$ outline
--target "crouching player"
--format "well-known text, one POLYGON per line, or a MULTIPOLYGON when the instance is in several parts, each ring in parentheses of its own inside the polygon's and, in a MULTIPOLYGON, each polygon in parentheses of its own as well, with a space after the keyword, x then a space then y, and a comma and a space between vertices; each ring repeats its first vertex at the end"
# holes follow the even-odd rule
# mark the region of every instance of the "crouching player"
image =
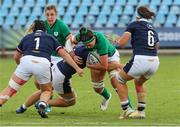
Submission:
POLYGON ((48 117, 45 112, 45 108, 47 107, 47 103, 52 93, 51 75, 50 62, 50 56, 52 51, 55 50, 59 53, 58 54, 62 56, 67 62, 69 64, 75 69, 80 76, 82 75, 83 71, 82 69, 78 67, 76 63, 72 60, 71 56, 67 53, 65 49, 57 43, 56 39, 49 35, 45 32, 46 30, 43 21, 39 20, 35 20, 34 23, 35 24, 34 28, 33 33, 27 35, 22 39, 20 44, 18 46, 14 56, 15 60, 18 65, 8 84, 8 85, 0 94, 0 106, 1 106, 8 101, 8 99, 14 95, 28 80, 33 74, 37 80, 38 83, 41 91, 39 94, 40 98, 40 102, 38 104, 38 112, 41 116, 42 118, 46 118, 48 117))
MULTIPOLYGON (((55 64, 51 67, 52 71, 52 85, 54 89, 59 95, 61 97, 53 99, 52 99, 48 101, 48 103, 50 106, 61 107, 66 107, 74 105, 76 101, 76 98, 75 93, 72 88, 70 78, 71 80, 72 75, 76 73, 75 69, 70 66, 67 62, 63 61, 59 61, 59 62, 55 64)), ((39 89, 38 91, 31 95, 24 104, 21 105, 16 111, 16 113, 22 113, 26 111, 28 107, 29 107, 34 104, 38 99, 39 101, 40 93, 41 93, 39 89)), ((89 51, 84 47, 86 46, 77 46, 74 51, 74 55, 76 55, 82 58, 82 64, 79 65, 80 68, 85 68, 86 66, 86 62, 89 51)))

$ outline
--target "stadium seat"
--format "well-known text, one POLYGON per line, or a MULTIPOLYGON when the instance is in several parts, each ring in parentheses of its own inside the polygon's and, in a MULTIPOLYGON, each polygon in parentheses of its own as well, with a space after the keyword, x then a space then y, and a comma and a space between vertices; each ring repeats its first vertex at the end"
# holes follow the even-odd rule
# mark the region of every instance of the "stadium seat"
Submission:
POLYGON ((134 13, 134 9, 132 5, 127 5, 124 10, 123 14, 128 15, 132 15, 134 13))
POLYGON ((84 19, 83 15, 77 14, 75 17, 73 22, 71 26, 73 27, 71 28, 80 28, 78 27, 84 23, 84 19))
POLYGON ((113 7, 112 14, 111 12, 112 15, 116 14, 117 15, 121 15, 122 13, 122 6, 116 5, 113 7))
POLYGON ((137 3, 137 0, 128 0, 127 5, 137 5, 138 1, 137 3))
POLYGON ((72 23, 72 15, 66 13, 63 18, 63 20, 66 24, 71 25, 72 23))
POLYGON ((77 15, 78 14, 83 15, 87 15, 88 13, 88 7, 85 5, 81 5, 79 8, 77 15))
POLYGON ((70 7, 67 8, 66 14, 71 15, 72 16, 76 14, 76 6, 72 4, 68 6, 70 7))
POLYGON ((18 16, 20 12, 18 7, 17 6, 13 6, 10 11, 9 15, 12 16, 18 16))
POLYGON ((177 19, 177 18, 175 14, 169 14, 167 17, 167 19, 165 23, 165 27, 173 27, 174 24, 175 26, 177 19))
POLYGON ((65 7, 67 7, 69 4, 69 0, 60 0, 59 5, 61 5, 65 7))
POLYGON ((149 5, 149 0, 140 0, 139 2, 139 6, 142 5, 149 5))
POLYGON ((47 4, 50 5, 57 5, 58 1, 56 0, 48 0, 47 4))
POLYGON ((8 15, 6 18, 4 25, 5 27, 8 26, 6 27, 13 26, 15 24, 15 20, 14 16, 12 16, 8 15))
POLYGON ((126 0, 116 0, 115 5, 125 6, 126 4, 126 0))
POLYGON ((110 6, 108 6, 104 5, 101 10, 100 14, 104 15, 108 15, 109 16, 111 12, 111 10, 110 6))
POLYGON ((30 7, 24 6, 21 11, 20 15, 25 16, 29 16, 31 13, 30 7))
POLYGON ((170 5, 174 2, 171 0, 163 0, 161 4, 162 5, 170 5))
POLYGON ((180 27, 180 16, 177 22, 176 27, 180 27))
POLYGON ((130 17, 127 15, 122 15, 120 18, 120 22, 122 22, 124 24, 129 24, 130 22, 130 17))
POLYGON ((87 15, 86 19, 85 20, 85 24, 86 26, 90 26, 94 24, 96 21, 96 20, 95 16, 91 15, 87 15))
POLYGON ((106 25, 108 27, 113 27, 117 24, 118 24, 119 19, 118 21, 118 15, 116 14, 111 14, 108 21, 106 25))
POLYGON ((18 17, 16 21, 16 24, 19 25, 26 25, 26 17, 22 15, 18 16, 18 17))
POLYGON ((71 0, 70 6, 71 5, 77 6, 76 7, 80 5, 80 0, 71 0))
POLYGON ((93 15, 97 16, 99 13, 99 7, 95 5, 93 5, 90 9, 89 14, 95 16, 93 15))
POLYGON ((64 6, 58 6, 57 8, 58 14, 59 16, 63 16, 65 13, 65 11, 64 6))
POLYGON ((104 2, 104 6, 113 6, 115 4, 115 0, 105 0, 104 2))
POLYGON ((13 6, 13 1, 11 0, 3 0, 2 7, 2 8, 6 7, 7 8, 11 8, 12 4, 13 6))
POLYGON ((176 5, 172 5, 174 6, 171 6, 169 14, 176 14, 176 15, 180 14, 180 7, 176 5))
POLYGON ((151 5, 160 5, 161 4, 161 0, 151 0, 150 6, 151 5))
POLYGON ((4 23, 3 17, 0 16, 0 25, 1 27, 4 23))
POLYGON ((103 0, 94 0, 93 4, 97 6, 102 6, 103 4, 103 0))
POLYGON ((39 16, 41 16, 43 13, 42 8, 37 5, 33 8, 32 13, 32 15, 39 16))
POLYGON ((91 6, 92 2, 92 0, 83 0, 81 4, 83 6, 91 6))
POLYGON ((14 5, 12 6, 19 7, 23 7, 24 3, 24 1, 22 0, 15 0, 14 3, 14 5))
POLYGON ((24 6, 25 7, 31 7, 35 6, 35 0, 26 0, 24 6))
POLYGON ((176 5, 180 5, 180 0, 174 0, 173 4, 176 5))
POLYGON ((3 17, 4 15, 4 17, 8 15, 8 8, 3 6, 0 8, 0 17, 3 17))
POLYGON ((158 13, 163 14, 168 14, 169 10, 168 6, 166 5, 161 5, 159 9, 158 13))
POLYGON ((165 21, 165 15, 160 13, 158 14, 157 15, 155 19, 155 23, 158 24, 163 25, 165 21))
POLYGON ((44 0, 37 0, 36 5, 37 6, 41 7, 45 7, 46 5, 46 1, 44 0))
POLYGON ((107 21, 107 16, 102 14, 100 14, 97 19, 96 23, 96 27, 97 26, 99 27, 105 25, 107 21))
POLYGON ((157 11, 157 5, 155 5, 151 4, 149 7, 151 11, 153 11, 156 15, 157 11))

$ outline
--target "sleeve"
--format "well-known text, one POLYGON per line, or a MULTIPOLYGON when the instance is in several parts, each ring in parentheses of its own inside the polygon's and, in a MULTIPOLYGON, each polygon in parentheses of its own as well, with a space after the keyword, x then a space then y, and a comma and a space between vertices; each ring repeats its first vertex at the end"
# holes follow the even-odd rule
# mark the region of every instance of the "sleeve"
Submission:
POLYGON ((127 27, 125 31, 126 32, 134 33, 133 32, 133 31, 135 27, 133 26, 135 26, 134 23, 135 22, 131 23, 127 26, 127 27))
POLYGON ((25 39, 23 38, 19 44, 16 49, 19 53, 23 53, 24 49, 23 48, 23 43, 25 39))
POLYGON ((99 41, 98 46, 96 47, 98 47, 97 51, 100 56, 105 55, 109 54, 108 53, 108 43, 110 43, 103 34, 99 34, 98 40, 96 41, 99 41))
POLYGON ((71 33, 69 27, 62 21, 60 21, 60 28, 62 32, 62 36, 65 38, 71 33))

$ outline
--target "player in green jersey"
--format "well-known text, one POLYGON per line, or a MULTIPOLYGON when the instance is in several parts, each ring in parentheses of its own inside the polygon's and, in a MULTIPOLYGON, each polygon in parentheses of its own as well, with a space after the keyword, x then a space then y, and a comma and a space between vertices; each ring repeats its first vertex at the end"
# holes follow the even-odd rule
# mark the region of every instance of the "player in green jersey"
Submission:
POLYGON ((119 85, 118 81, 116 80, 116 76, 120 73, 118 72, 122 67, 123 65, 120 64, 120 57, 119 53, 116 49, 106 38, 102 33, 98 32, 94 32, 84 27, 82 27, 74 40, 73 39, 74 43, 81 42, 90 50, 93 52, 96 52, 99 56, 99 63, 93 64, 91 64, 91 65, 87 63, 87 68, 88 66, 91 70, 91 78, 93 85, 95 91, 104 97, 104 98, 100 106, 102 110, 106 110, 108 106, 109 101, 111 97, 111 93, 107 91, 108 90, 104 87, 104 83, 103 81, 106 71, 108 71, 112 86, 115 88, 119 96, 119 94, 116 86, 119 85))

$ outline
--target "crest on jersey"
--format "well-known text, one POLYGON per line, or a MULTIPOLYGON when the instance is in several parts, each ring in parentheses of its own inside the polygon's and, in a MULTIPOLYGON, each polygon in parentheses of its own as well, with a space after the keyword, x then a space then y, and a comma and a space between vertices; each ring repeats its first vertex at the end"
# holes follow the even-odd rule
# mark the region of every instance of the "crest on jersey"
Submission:
POLYGON ((149 29, 153 29, 153 26, 151 24, 147 24, 147 26, 149 29))
POLYGON ((58 36, 58 32, 54 32, 54 36, 58 36))

